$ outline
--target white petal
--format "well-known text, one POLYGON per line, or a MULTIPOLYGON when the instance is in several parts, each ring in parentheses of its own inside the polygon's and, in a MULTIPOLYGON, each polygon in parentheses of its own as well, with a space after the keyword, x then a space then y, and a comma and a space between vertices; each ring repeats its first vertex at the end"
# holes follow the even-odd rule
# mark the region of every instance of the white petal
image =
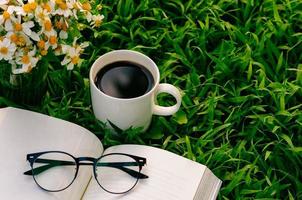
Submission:
POLYGON ((4 23, 4 19, 2 14, 0 17, 0 24, 3 24, 4 23))
POLYGON ((71 46, 66 45, 62 45, 62 51, 65 55, 66 54, 68 50, 70 47, 71 46))
POLYGON ((9 52, 14 53, 16 50, 16 48, 15 44, 11 44, 9 48, 9 52))
POLYGON ((26 35, 30 36, 32 31, 29 29, 31 28, 29 28, 23 24, 22 27, 23 27, 23 31, 26 35))
POLYGON ((92 19, 92 15, 89 11, 86 15, 87 22, 90 22, 92 19))
POLYGON ((3 46, 9 47, 10 45, 10 40, 8 38, 4 38, 3 43, 2 42, 3 46))
POLYGON ((61 32, 60 30, 59 37, 62 39, 67 39, 68 37, 68 36, 67 32, 62 30, 61 32))
POLYGON ((66 56, 63 61, 60 63, 63 65, 67 65, 65 64, 70 63, 71 59, 70 58, 66 58, 66 56))
POLYGON ((40 40, 39 35, 36 33, 32 31, 31 30, 31 35, 30 36, 33 40, 38 41, 40 40))
POLYGON ((9 6, 7 9, 7 11, 9 14, 13 14, 13 13, 15 10, 16 6, 9 6))
POLYGON ((13 72, 14 74, 18 74, 23 73, 25 72, 23 68, 17 68, 19 69, 14 69, 13 72))
POLYGON ((0 0, 0 5, 3 5, 8 4, 8 0, 0 0))
POLYGON ((84 42, 81 44, 80 45, 81 48, 85 48, 89 46, 89 43, 88 42, 84 42))
POLYGON ((72 70, 74 68, 74 64, 73 63, 69 63, 67 66, 67 70, 72 70))
POLYGON ((6 20, 5 23, 5 30, 8 31, 13 31, 13 26, 11 22, 11 20, 6 20))
POLYGON ((35 67, 38 61, 38 58, 32 58, 31 63, 33 68, 34 67, 35 67))
POLYGON ((31 21, 23 23, 23 25, 29 28, 30 28, 34 27, 34 23, 31 21))

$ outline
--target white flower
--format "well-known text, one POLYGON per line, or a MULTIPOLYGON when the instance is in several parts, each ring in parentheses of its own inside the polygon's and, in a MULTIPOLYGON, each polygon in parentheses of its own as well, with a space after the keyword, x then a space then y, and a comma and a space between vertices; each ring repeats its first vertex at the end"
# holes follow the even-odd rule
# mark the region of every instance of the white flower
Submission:
POLYGON ((47 35, 48 37, 48 41, 46 43, 47 46, 51 46, 53 48, 51 49, 56 49, 58 46, 58 42, 57 33, 53 28, 52 31, 47 35))
POLYGON ((91 26, 92 24, 93 29, 95 27, 99 27, 101 24, 104 18, 104 15, 103 15, 97 14, 99 15, 92 15, 91 21, 92 20, 90 24, 91 26))
POLYGON ((68 54, 68 53, 70 49, 70 48, 74 48, 79 54, 83 52, 85 50, 83 49, 89 46, 89 43, 88 42, 84 42, 79 45, 78 43, 77 45, 77 42, 78 38, 74 38, 74 40, 72 46, 66 45, 62 45, 62 53, 64 54, 68 54))
POLYGON ((63 65, 67 65, 67 69, 70 70, 74 68, 74 66, 80 62, 80 55, 88 45, 88 42, 81 43, 80 45, 77 45, 76 40, 77 42, 77 38, 75 38, 73 42, 73 46, 66 45, 62 45, 62 53, 66 55, 61 63, 63 65))
POLYGON ((21 23, 21 16, 18 16, 17 21, 12 25, 14 26, 7 28, 9 29, 4 29, 8 32, 19 32, 23 33, 28 36, 32 39, 36 41, 38 41, 40 40, 39 35, 35 32, 31 30, 35 25, 33 21, 29 21, 21 23))
POLYGON ((45 2, 40 5, 38 5, 34 12, 35 18, 41 25, 43 20, 50 19, 51 12, 52 13, 55 9, 55 3, 52 1, 47 1, 45 2))
POLYGON ((37 21, 38 21, 41 25, 43 21, 47 18, 49 18, 48 15, 49 14, 48 11, 40 6, 39 5, 36 9, 34 14, 37 21))
POLYGON ((60 21, 57 22, 59 26, 59 27, 56 28, 60 29, 59 36, 61 39, 67 39, 68 37, 67 28, 68 30, 68 24, 66 20, 62 18, 61 17, 60 21))
POLYGON ((40 23, 41 29, 39 33, 40 34, 45 34, 48 38, 51 34, 52 35, 56 34, 55 29, 54 31, 53 25, 49 17, 46 17, 43 21, 42 19, 40 23))
POLYGON ((35 67, 39 59, 37 57, 33 57, 36 55, 36 49, 34 48, 33 50, 28 52, 23 52, 21 49, 17 54, 17 61, 16 59, 17 64, 21 65, 21 68, 14 69, 14 71, 12 71, 16 74, 27 72, 28 72, 33 68, 35 67))
POLYGON ((58 7, 58 9, 54 11, 54 14, 60 15, 65 17, 68 18, 68 17, 73 15, 73 14, 72 10, 73 6, 70 2, 65 2, 61 0, 56 0, 56 4, 58 7))
POLYGON ((36 9, 38 5, 35 1, 36 0, 28 0, 27 3, 24 4, 24 2, 19 0, 17 0, 19 4, 20 5, 16 7, 16 11, 17 15, 20 15, 25 16, 30 19, 32 19, 34 16, 34 12, 36 9))
POLYGON ((8 39, 6 38, 2 41, 0 41, 0 60, 4 59, 5 60, 11 60, 16 50, 16 48, 15 44, 11 43, 12 42, 8 39))
POLYGON ((28 46, 32 46, 33 44, 33 43, 27 35, 26 35, 22 32, 15 32, 9 31, 11 32, 6 32, 8 33, 4 36, 9 39, 11 39, 9 40, 17 46, 21 47, 28 46))
POLYGON ((13 14, 14 10, 15 12, 15 7, 13 6, 8 6, 8 8, 7 9, 3 11, 3 13, 0 17, 0 24, 1 26, 4 22, 4 26, 5 30, 7 30, 12 29, 13 25, 12 26, 12 22, 18 21, 17 20, 13 14))
POLYGON ((80 52, 75 48, 70 46, 64 45, 64 48, 67 53, 65 57, 64 56, 64 60, 60 63, 63 65, 67 65, 67 69, 70 70, 72 70, 74 67, 74 65, 78 64, 80 60, 80 52))

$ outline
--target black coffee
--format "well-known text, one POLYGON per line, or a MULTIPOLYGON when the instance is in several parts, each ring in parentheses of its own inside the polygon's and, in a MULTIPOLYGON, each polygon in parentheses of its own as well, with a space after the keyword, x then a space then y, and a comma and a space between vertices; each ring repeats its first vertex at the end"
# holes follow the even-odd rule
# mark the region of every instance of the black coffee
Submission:
POLYGON ((96 77, 95 84, 101 91, 110 96, 120 98, 133 98, 141 96, 151 90, 154 84, 153 76, 145 67, 138 64, 126 61, 118 61, 120 62, 115 62, 107 65, 102 68, 98 73, 96 77))

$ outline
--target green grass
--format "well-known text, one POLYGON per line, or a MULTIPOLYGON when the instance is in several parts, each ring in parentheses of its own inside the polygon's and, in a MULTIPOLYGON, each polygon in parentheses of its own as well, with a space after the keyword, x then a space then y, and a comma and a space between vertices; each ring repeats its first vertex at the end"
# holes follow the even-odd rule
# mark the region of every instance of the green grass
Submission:
MULTIPOLYGON (((83 34, 91 41, 91 45, 85 53, 83 65, 71 72, 55 67, 48 74, 48 91, 41 104, 36 106, 20 105, 0 97, 0 106, 14 105, 22 107, 74 122, 87 128, 99 136, 106 146, 123 143, 136 143, 156 146, 173 152, 208 166, 224 182, 217 199, 302 199, 302 52, 302 0, 265 0, 261 1, 247 0, 147 0, 143 1, 133 0, 123 0, 111 1, 101 1, 106 19, 100 29, 91 31, 88 27, 81 26, 83 34), (93 116, 90 99, 88 76, 90 66, 98 56, 113 49, 130 49, 139 51, 149 56, 158 64, 161 74, 161 82, 171 83, 182 89, 183 101, 180 111, 172 117, 162 117, 154 116, 150 129, 145 133, 140 133, 136 130, 127 131, 117 138, 112 136, 93 116)), ((161 105, 173 104, 171 97, 162 95, 158 98, 161 105)))

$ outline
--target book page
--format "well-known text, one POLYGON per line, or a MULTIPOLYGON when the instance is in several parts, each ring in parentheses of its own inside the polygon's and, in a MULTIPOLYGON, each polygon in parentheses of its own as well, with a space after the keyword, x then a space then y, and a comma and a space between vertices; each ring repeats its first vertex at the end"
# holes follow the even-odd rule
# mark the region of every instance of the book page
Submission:
POLYGON ((32 176, 22 174, 31 169, 29 163, 26 159, 26 154, 47 151, 63 151, 75 156, 75 157, 84 156, 99 157, 103 150, 102 144, 97 137, 87 130, 75 124, 41 114, 14 108, 4 108, 0 110, 0 156, 1 160, 0 171, 0 191, 1 199, 12 199, 16 200, 23 199, 39 200, 66 199, 80 199, 91 177, 92 171, 91 167, 84 166, 80 166, 79 174, 72 185, 62 192, 47 192, 39 188, 35 182, 32 176))
POLYGON ((98 199, 115 200, 121 199, 126 200, 142 200, 140 199, 149 200, 193 200, 198 187, 206 168, 205 166, 164 150, 152 147, 137 145, 120 145, 118 146, 111 147, 104 151, 104 155, 108 153, 124 153, 131 154, 147 158, 147 165, 142 168, 142 173, 148 175, 149 179, 140 179, 135 188, 125 194, 121 195, 111 194, 104 191, 97 183, 93 177, 83 197, 84 200, 100 200, 98 199))

